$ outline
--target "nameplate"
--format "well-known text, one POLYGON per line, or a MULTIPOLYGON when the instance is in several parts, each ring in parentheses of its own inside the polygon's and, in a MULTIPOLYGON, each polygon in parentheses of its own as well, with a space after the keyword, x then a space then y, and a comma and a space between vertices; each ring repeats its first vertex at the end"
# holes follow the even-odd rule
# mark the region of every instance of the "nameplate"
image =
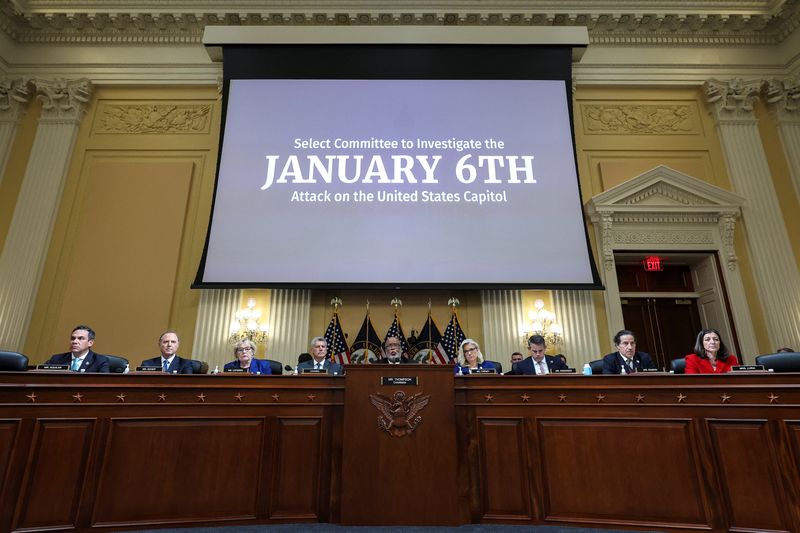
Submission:
POLYGON ((418 386, 418 376, 408 377, 386 376, 381 376, 381 385, 386 386, 418 386))
POLYGON ((69 370, 69 365, 65 364, 40 364, 35 366, 37 370, 56 370, 60 371, 69 370))
POLYGON ((656 368, 643 368, 645 369, 638 370, 637 373, 657 373, 662 372, 660 369, 656 368))
POLYGON ((469 370, 469 374, 497 374, 497 370, 494 368, 478 368, 476 369, 471 369, 469 370))
POLYGON ((163 372, 162 367, 154 366, 137 366, 135 369, 136 372, 163 372))
POLYGON ((746 371, 765 371, 764 365, 735 365, 731 367, 731 371, 735 371, 739 372, 746 371))
POLYGON ((247 369, 232 367, 234 368, 224 368, 223 371, 225 373, 246 373, 247 369))
POLYGON ((572 374, 576 373, 576 369, 574 368, 568 368, 566 369, 557 369, 552 371, 552 373, 559 374, 572 374))
POLYGON ((318 369, 314 368, 308 369, 310 368, 306 368, 302 369, 302 375, 309 374, 327 374, 327 370, 325 369, 318 369))

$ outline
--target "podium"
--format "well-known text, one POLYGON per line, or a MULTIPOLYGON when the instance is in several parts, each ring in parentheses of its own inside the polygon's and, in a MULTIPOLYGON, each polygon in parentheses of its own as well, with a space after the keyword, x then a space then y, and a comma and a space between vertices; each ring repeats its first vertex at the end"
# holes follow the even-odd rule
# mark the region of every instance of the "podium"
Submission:
POLYGON ((458 450, 455 431, 454 382, 453 368, 449 365, 373 364, 348 366, 346 370, 342 473, 341 520, 342 525, 432 525, 451 526, 470 522, 466 503, 458 505, 458 450))

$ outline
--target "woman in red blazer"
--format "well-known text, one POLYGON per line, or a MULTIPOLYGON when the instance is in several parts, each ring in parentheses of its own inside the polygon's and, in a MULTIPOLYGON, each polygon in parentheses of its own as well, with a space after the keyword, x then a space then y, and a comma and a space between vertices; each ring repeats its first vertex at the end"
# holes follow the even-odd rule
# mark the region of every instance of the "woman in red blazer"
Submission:
POLYGON ((695 347, 695 353, 691 354, 685 356, 686 365, 685 374, 715 374, 726 373, 730 371, 732 366, 739 364, 736 356, 729 353, 727 348, 721 339, 719 332, 711 327, 700 331, 697 337, 695 347))

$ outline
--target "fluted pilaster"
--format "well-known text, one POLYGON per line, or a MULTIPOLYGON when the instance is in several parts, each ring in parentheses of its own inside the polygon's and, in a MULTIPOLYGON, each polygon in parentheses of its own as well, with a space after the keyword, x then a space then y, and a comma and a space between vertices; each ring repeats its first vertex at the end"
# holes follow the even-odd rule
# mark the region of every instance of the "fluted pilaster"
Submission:
POLYGON ((744 82, 737 80, 726 82, 711 80, 705 86, 707 101, 714 117, 734 190, 748 200, 742 207, 744 226, 759 293, 765 315, 771 346, 800 344, 800 277, 779 205, 753 111, 753 104, 761 89, 761 82, 744 82))
POLYGON ((67 81, 33 80, 36 96, 43 101, 42 113, 0 261, 0 348, 20 350, 24 342, 46 255, 64 183, 79 125, 83 117, 92 87, 87 80, 67 81))
MULTIPOLYGON (((231 324, 239 305, 241 297, 241 289, 203 289, 201 292, 196 323, 192 357, 200 360, 207 361, 211 370, 218 366, 220 371, 226 362, 233 360, 232 346, 228 340, 231 324)), ((263 358, 263 354, 259 353, 256 357, 263 358)))
POLYGON ((482 352, 486 358, 500 362, 510 370, 510 355, 515 351, 522 351, 523 345, 520 335, 520 327, 524 320, 522 307, 521 292, 517 290, 481 290, 484 338, 482 352))
POLYGON ((3 78, 0 81, 0 184, 2 182, 7 161, 20 119, 26 110, 30 97, 28 84, 19 79, 3 78))
POLYGON ((269 330, 269 336, 267 348, 267 357, 295 367, 298 355, 303 352, 308 352, 310 339, 308 326, 310 310, 311 291, 307 289, 272 289, 270 293, 269 330))
POLYGON ((790 174, 799 202, 800 200, 800 77, 790 80, 772 80, 767 83, 764 91, 765 99, 770 109, 770 113, 775 120, 782 145, 789 167, 790 174))
POLYGON ((599 342, 597 336, 597 323, 593 300, 591 291, 577 290, 559 290, 552 293, 555 313, 558 321, 563 326, 563 343, 560 351, 566 355, 570 366, 579 369, 586 363, 597 358, 601 355, 599 342))

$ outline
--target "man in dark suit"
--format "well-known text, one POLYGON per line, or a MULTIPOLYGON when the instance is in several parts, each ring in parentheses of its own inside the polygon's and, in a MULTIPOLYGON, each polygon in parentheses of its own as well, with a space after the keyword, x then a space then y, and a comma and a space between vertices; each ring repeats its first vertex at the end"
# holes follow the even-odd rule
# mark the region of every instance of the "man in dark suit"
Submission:
POLYGON ((547 355, 545 355, 546 345, 546 341, 542 335, 533 335, 528 340, 528 348, 531 355, 518 363, 512 364, 511 375, 545 375, 555 371, 568 369, 567 365, 559 358, 547 355))
POLYGON ((629 330, 621 330, 614 337, 614 343, 618 351, 607 355, 603 359, 603 374, 629 374, 641 371, 647 369, 656 368, 649 354, 636 351, 636 343, 635 334, 629 330))
POLYGON ((74 328, 71 334, 70 345, 70 352, 62 354, 56 354, 50 357, 46 364, 66 364, 70 366, 70 370, 77 372, 102 373, 109 373, 109 359, 103 355, 94 353, 91 349, 93 345, 95 337, 95 333, 93 329, 85 325, 79 325, 74 328))
POLYGON ((318 369, 325 370, 328 374, 337 375, 342 375, 344 372, 342 365, 331 361, 327 358, 328 346, 325 337, 314 337, 311 342, 311 352, 312 360, 300 363, 297 368, 297 373, 302 374, 304 369, 318 369))
POLYGON ((383 349, 384 357, 379 358, 375 363, 380 364, 390 364, 413 363, 414 361, 409 359, 403 354, 402 345, 399 338, 390 336, 384 340, 383 349))
POLYGON ((193 368, 190 360, 182 358, 176 354, 179 346, 179 339, 176 332, 170 330, 163 333, 159 338, 160 356, 142 361, 141 366, 146 367, 161 367, 164 372, 172 374, 193 374, 193 368))

